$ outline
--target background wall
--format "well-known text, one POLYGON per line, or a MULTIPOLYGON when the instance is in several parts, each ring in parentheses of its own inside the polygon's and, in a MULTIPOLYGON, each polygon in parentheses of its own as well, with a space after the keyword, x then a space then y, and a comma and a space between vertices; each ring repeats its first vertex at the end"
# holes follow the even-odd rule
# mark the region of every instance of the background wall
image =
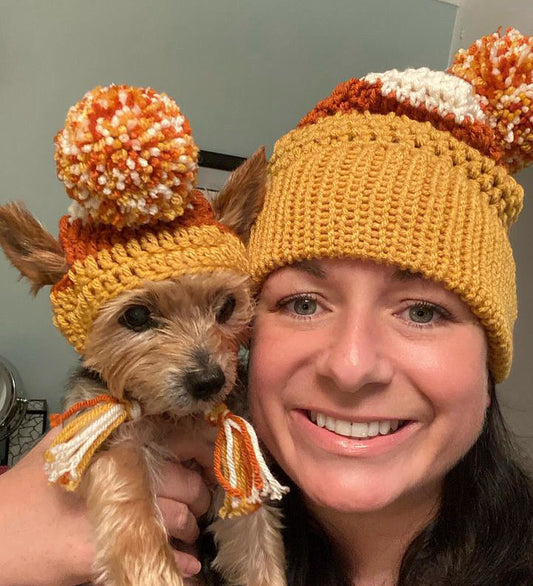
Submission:
MULTIPOLYGON (((69 201, 55 175, 52 137, 62 125, 68 108, 92 87, 113 82, 152 86, 173 96, 191 121, 197 142, 203 149, 248 157, 262 143, 270 150, 276 138, 295 126, 300 117, 341 80, 371 72, 420 65, 442 70, 446 67, 459 3, 433 0, 306 0, 91 0, 0 0, 0 203, 21 199, 51 232, 56 233, 57 219, 66 211, 69 201)), ((31 300, 26 283, 17 282, 15 270, 0 255, 0 354, 8 358, 19 370, 29 396, 47 398, 52 410, 59 410, 63 383, 77 356, 52 325, 47 292, 31 300)), ((527 438, 533 407, 529 391, 531 375, 532 316, 523 311, 518 327, 518 348, 514 374, 504 395, 512 423, 533 455, 533 440, 527 438)), ((519 281, 522 306, 532 298, 531 253, 527 238, 533 224, 532 205, 528 206, 514 234, 520 268, 519 281)), ((488 32, 498 24, 512 24, 533 35, 533 9, 524 2, 513 19, 488 23, 480 32, 488 32)), ((533 173, 525 172, 522 178, 533 194, 533 173)), ((484 25, 482 9, 476 12, 478 26, 484 25)))

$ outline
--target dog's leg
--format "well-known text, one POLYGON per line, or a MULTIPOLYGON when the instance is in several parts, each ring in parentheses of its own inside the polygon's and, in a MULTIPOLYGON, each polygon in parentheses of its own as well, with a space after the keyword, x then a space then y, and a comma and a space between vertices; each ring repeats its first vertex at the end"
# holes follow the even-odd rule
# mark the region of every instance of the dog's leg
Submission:
POLYGON ((214 534, 218 552, 213 564, 214 568, 223 575, 228 584, 239 586, 286 586, 284 546, 281 533, 281 512, 273 507, 264 504, 255 513, 231 519, 218 519, 211 525, 210 529, 214 534))
POLYGON ((159 510, 156 504, 149 470, 141 447, 131 442, 122 442, 113 446, 110 450, 100 453, 87 471, 87 476, 83 486, 96 540, 95 585, 102 586, 183 586, 183 581, 178 572, 159 510))

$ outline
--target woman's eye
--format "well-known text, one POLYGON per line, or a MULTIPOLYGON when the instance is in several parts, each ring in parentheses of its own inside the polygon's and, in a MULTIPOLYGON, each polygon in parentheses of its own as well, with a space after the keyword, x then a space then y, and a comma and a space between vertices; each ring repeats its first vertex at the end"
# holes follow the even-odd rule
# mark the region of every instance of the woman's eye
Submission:
POLYGON ((416 305, 409 308, 409 316, 412 321, 419 323, 427 323, 433 320, 435 311, 432 306, 424 305, 416 305))
POLYGON ((426 324, 433 325, 437 322, 443 320, 451 320, 451 315, 447 310, 437 305, 427 302, 418 302, 411 305, 403 312, 408 314, 407 318, 413 325, 422 326, 426 324))
POLYGON ((278 306, 291 313, 294 313, 300 316, 310 316, 316 314, 319 309, 318 301, 310 295, 302 295, 300 296, 296 296, 279 302, 278 306))
POLYGON ((232 315, 235 309, 236 305, 236 298, 232 295, 228 295, 219 310, 217 311, 216 318, 217 323, 222 324, 228 321, 232 315))
POLYGON ((302 315, 311 315, 317 312, 317 301, 310 297, 303 297, 294 300, 293 303, 294 310, 297 314, 302 315))
POLYGON ((151 318, 151 313, 148 307, 141 305, 132 305, 119 317, 119 323, 132 331, 139 332, 152 328, 156 325, 155 321, 151 318))

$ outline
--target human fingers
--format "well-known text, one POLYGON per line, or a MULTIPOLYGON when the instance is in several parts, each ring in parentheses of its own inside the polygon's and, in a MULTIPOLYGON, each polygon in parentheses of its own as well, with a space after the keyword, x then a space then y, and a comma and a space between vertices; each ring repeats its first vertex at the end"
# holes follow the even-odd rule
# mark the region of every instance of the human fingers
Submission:
POLYGON ((165 526, 169 535, 186 543, 193 544, 199 536, 199 530, 196 519, 188 507, 184 504, 169 499, 159 498, 158 505, 162 515, 165 526))
MULTIPOLYGON (((192 554, 186 553, 182 551, 174 550, 173 552, 174 558, 178 567, 182 574, 184 578, 189 578, 199 573, 201 569, 201 563, 192 554)), ((186 584, 193 584, 197 582, 186 582, 186 584)))
POLYGON ((172 428, 165 438, 166 447, 181 461, 195 460, 204 468, 209 469, 213 467, 213 461, 214 445, 217 434, 217 429, 203 421, 197 419, 191 423, 182 425, 178 425, 172 428))
POLYGON ((94 558, 94 549, 90 527, 83 501, 78 494, 68 493, 60 488, 49 486, 44 471, 42 454, 55 435, 47 436, 15 466, 0 477, 0 493, 2 502, 6 503, 6 507, 0 507, 0 568, 0 584, 54 584, 61 586, 80 584, 89 579, 94 558))
POLYGON ((193 515, 198 518, 206 513, 209 509, 211 502, 211 494, 200 472, 187 468, 176 462, 167 462, 161 472, 158 492, 158 497, 186 505, 193 515))

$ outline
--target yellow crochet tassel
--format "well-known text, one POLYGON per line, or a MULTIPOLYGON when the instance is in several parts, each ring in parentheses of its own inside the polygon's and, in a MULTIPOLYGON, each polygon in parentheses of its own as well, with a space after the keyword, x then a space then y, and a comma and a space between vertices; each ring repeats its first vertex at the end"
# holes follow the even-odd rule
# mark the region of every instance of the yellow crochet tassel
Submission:
POLYGON ((53 415, 50 422, 54 428, 75 413, 83 409, 88 409, 68 423, 44 454, 45 464, 49 482, 59 484, 69 491, 74 491, 78 487, 83 473, 87 467, 93 455, 98 448, 120 424, 127 420, 135 419, 141 415, 141 410, 139 404, 133 401, 121 401, 108 395, 102 394, 90 400, 77 403, 64 413, 60 415, 53 415))
POLYGON ((225 501, 219 512, 220 517, 233 517, 251 513, 259 508, 263 500, 280 500, 289 489, 281 485, 273 476, 267 466, 261 453, 255 432, 250 424, 243 419, 231 413, 223 403, 212 409, 206 416, 207 421, 218 426, 219 430, 215 445, 214 461, 215 465, 215 474, 219 483, 225 491, 225 501))

